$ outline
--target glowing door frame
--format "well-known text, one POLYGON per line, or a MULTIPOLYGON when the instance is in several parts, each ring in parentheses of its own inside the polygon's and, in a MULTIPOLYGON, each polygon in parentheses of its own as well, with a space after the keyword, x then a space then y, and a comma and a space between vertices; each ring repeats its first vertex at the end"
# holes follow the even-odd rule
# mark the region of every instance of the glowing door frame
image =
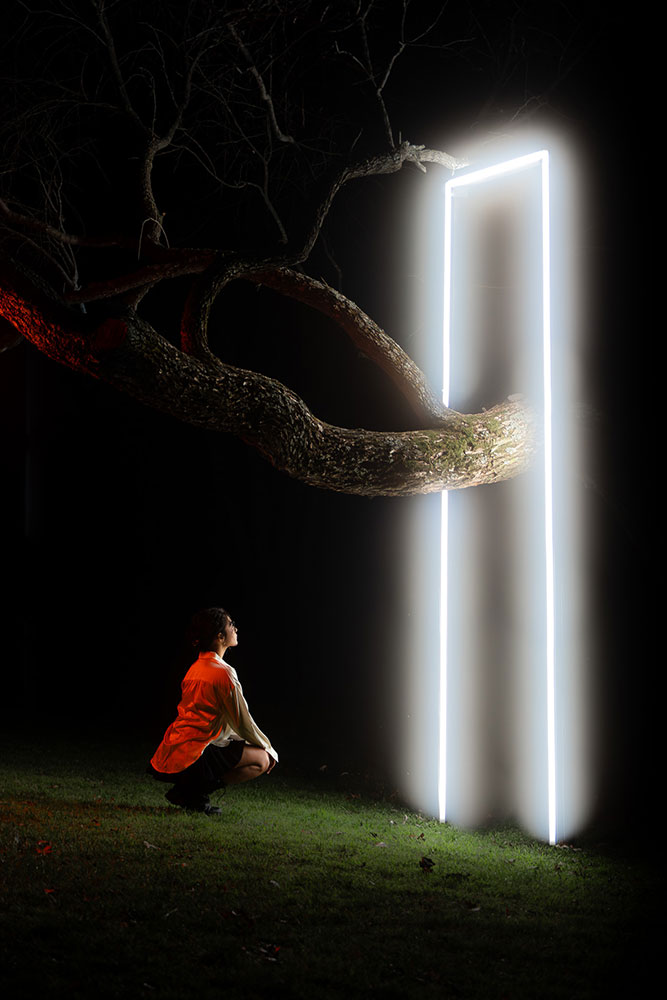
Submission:
MULTIPOLYGON (((542 319, 544 435, 543 447, 545 519, 544 539, 546 559, 544 590, 546 606, 546 707, 548 810, 549 843, 555 844, 557 835, 556 812, 555 680, 555 647, 552 423, 550 244, 549 165, 549 152, 541 150, 450 179, 445 186, 444 320, 443 367, 443 402, 449 406, 450 382, 450 353, 452 242, 452 194, 455 188, 479 184, 502 175, 538 166, 541 172, 542 319)), ((448 544, 448 493, 442 492, 441 539, 440 672, 440 737, 438 791, 440 820, 445 821, 447 817, 447 624, 448 600, 447 564, 448 544)))

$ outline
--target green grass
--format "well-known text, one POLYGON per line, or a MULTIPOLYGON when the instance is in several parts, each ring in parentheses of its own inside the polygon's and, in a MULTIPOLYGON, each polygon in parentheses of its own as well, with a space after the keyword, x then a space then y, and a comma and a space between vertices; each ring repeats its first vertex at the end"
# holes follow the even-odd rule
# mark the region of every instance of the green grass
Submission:
POLYGON ((192 816, 165 804, 163 786, 141 773, 149 747, 110 751, 101 745, 31 747, 5 743, 0 764, 2 910, 0 918, 3 946, 0 986, 7 997, 151 997, 165 1000, 283 998, 417 997, 434 998, 585 998, 641 995, 643 924, 648 925, 651 881, 645 865, 602 849, 546 846, 509 827, 468 833, 428 820, 370 789, 355 776, 298 778, 279 766, 272 775, 226 793, 221 817, 192 816))

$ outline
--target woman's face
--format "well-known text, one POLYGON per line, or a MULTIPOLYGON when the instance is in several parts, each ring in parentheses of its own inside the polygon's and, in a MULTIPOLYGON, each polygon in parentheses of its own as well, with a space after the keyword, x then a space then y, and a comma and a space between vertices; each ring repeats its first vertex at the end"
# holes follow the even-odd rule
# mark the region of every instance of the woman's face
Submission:
POLYGON ((223 642, 226 647, 234 646, 238 645, 238 635, 236 626, 232 620, 230 619, 226 625, 224 633, 222 633, 222 638, 223 642))

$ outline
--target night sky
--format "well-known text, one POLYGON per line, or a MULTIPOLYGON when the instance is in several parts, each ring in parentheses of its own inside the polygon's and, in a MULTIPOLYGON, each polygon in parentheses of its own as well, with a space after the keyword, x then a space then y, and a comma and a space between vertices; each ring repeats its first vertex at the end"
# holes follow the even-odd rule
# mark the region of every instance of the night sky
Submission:
MULTIPOLYGON (((172 715, 189 657, 182 640, 190 613, 204 605, 224 605, 239 625, 240 647, 231 654, 257 722, 271 737, 286 765, 337 765, 381 772, 394 738, 390 697, 409 612, 404 573, 409 499, 367 499, 326 493, 290 480, 237 440, 185 426, 40 355, 24 344, 0 357, 0 407, 4 444, 2 505, 7 596, 3 608, 6 725, 25 733, 46 727, 66 737, 95 733, 157 742, 172 715)), ((646 577, 646 524, 639 499, 618 471, 618 455, 633 447, 638 463, 642 455, 616 402, 620 385, 641 382, 641 361, 623 350, 632 312, 639 222, 618 145, 628 142, 617 130, 634 103, 636 85, 617 71, 619 46, 633 51, 626 25, 610 19, 605 4, 584 4, 574 66, 534 121, 554 123, 580 150, 587 190, 581 249, 590 269, 590 321, 582 351, 587 391, 582 431, 592 443, 590 481, 581 485, 596 528, 590 579, 598 640, 594 671, 605 678, 604 810, 615 824, 648 813, 639 779, 652 747, 643 738, 653 679, 644 609, 638 616, 638 598, 646 577)), ((389 427, 407 416, 382 377, 326 321, 270 292, 246 287, 228 293, 218 351, 223 359, 277 376, 301 394, 318 417, 348 426, 389 427)), ((331 225, 344 290, 410 351, 395 323, 413 263, 399 233, 422 175, 407 171, 346 193, 331 225)), ((410 140, 448 147, 447 138, 468 128, 492 69, 460 66, 455 99, 448 85, 444 127, 437 115, 436 87, 415 73, 402 98, 416 114, 410 140)), ((155 303, 155 316, 167 325, 175 320, 171 303, 155 303)))

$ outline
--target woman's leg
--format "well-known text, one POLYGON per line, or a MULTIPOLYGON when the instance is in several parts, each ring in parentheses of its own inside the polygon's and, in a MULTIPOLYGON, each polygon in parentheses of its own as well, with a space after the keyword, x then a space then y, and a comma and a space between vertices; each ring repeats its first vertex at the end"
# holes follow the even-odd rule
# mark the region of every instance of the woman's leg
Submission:
POLYGON ((238 784, 258 777, 268 771, 271 767, 272 759, 266 751, 259 747, 251 745, 245 745, 239 763, 234 768, 226 772, 224 779, 226 785, 238 784))
POLYGON ((171 803, 196 811, 206 811, 210 805, 209 792, 213 790, 211 781, 207 779, 206 773, 202 773, 200 768, 189 768, 179 774, 173 775, 174 786, 165 796, 171 803))
MULTIPOLYGON (((229 748, 221 748, 209 745, 197 761, 178 774, 171 776, 175 786, 166 796, 168 800, 175 804, 198 811, 209 811, 213 809, 210 805, 209 797, 210 793, 225 786, 227 773, 242 756, 241 745, 237 744, 229 748)), ((215 808, 216 813, 221 811, 215 808)))
POLYGON ((244 744, 239 741, 228 747, 221 748, 209 746, 195 763, 182 772, 166 775, 162 775, 151 767, 149 769, 158 780, 173 782, 174 787, 166 794, 166 798, 173 804, 198 811, 210 811, 209 793, 230 784, 237 784, 251 780, 270 770, 274 760, 260 747, 244 744), (230 760, 235 762, 230 765, 230 760))

